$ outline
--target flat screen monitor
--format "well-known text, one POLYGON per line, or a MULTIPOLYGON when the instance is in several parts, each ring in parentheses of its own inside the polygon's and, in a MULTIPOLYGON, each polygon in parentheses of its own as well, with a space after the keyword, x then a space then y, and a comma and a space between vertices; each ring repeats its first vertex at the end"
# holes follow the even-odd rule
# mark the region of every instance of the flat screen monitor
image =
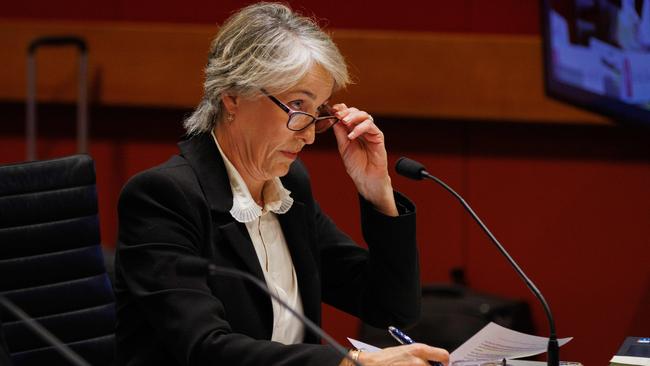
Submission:
POLYGON ((541 0, 544 59, 545 87, 548 95, 559 100, 611 117, 614 121, 638 123, 650 127, 650 0, 541 0))

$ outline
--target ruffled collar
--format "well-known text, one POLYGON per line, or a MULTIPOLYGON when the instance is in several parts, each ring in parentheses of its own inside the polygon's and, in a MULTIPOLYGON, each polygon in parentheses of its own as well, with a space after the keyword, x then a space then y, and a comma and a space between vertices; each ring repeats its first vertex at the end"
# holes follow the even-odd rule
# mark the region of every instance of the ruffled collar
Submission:
POLYGON ((225 165, 229 179, 233 198, 233 205, 230 211, 231 216, 239 222, 246 223, 254 221, 268 211, 278 214, 284 214, 291 208, 294 201, 290 195, 292 193, 284 187, 278 177, 276 177, 266 182, 263 187, 263 196, 265 199, 264 207, 259 206, 252 197, 242 177, 223 152, 219 145, 213 130, 211 133, 221 155, 225 165))

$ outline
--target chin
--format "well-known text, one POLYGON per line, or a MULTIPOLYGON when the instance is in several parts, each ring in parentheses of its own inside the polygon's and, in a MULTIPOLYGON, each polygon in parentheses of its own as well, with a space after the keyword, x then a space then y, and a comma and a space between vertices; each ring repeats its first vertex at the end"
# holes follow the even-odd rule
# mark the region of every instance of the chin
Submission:
POLYGON ((272 171, 272 175, 275 177, 282 177, 288 174, 288 173, 290 169, 291 163, 284 163, 276 165, 272 171))

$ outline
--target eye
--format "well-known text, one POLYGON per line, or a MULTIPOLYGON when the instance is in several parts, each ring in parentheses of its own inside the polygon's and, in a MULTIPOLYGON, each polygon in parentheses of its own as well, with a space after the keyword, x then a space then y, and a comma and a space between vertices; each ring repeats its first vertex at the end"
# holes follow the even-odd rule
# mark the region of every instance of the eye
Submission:
POLYGON ((293 110, 300 111, 301 111, 304 106, 304 101, 302 100, 296 100, 289 102, 288 106, 293 110))

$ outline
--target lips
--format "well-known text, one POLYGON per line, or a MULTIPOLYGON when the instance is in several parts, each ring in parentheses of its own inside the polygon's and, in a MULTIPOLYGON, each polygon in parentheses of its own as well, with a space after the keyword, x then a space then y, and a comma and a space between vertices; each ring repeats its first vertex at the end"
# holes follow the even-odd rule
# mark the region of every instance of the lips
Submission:
POLYGON ((290 146, 286 146, 286 149, 280 150, 281 153, 288 158, 294 160, 298 157, 298 155, 301 151, 303 149, 304 145, 300 145, 290 146))
POLYGON ((299 151, 294 152, 288 151, 281 151, 283 155, 284 155, 292 159, 293 159, 297 158, 298 154, 299 151))

